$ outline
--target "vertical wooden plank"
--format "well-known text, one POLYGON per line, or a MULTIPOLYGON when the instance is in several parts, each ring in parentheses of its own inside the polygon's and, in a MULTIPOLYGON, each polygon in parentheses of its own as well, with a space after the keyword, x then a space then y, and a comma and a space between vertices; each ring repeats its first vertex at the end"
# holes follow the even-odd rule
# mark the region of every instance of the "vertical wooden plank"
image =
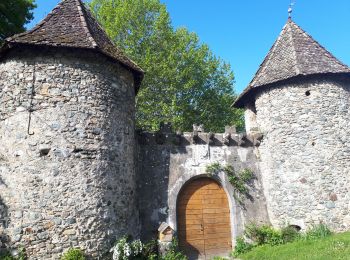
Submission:
POLYGON ((182 251, 190 258, 193 259, 205 256, 204 243, 203 216, 202 197, 203 191, 202 186, 203 188, 204 183, 202 179, 197 179, 186 185, 179 195, 177 207, 177 215, 179 246, 182 251))
POLYGON ((207 260, 216 255, 228 255, 232 249, 230 219, 230 212, 227 195, 221 186, 216 182, 209 178, 200 178, 193 181, 186 185, 179 195, 177 209, 178 232, 180 249, 190 258, 205 257, 207 260))
POLYGON ((204 231, 205 249, 206 258, 209 259, 215 256, 219 256, 228 255, 232 249, 231 229, 230 222, 230 213, 228 199, 225 191, 219 184, 214 181, 209 181, 204 190, 202 199, 204 231))

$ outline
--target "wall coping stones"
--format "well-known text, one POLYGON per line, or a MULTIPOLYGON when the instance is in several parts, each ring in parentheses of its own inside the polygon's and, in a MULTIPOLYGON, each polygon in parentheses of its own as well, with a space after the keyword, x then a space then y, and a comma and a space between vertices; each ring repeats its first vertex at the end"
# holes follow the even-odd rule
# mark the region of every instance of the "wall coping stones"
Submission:
POLYGON ((263 139, 263 135, 259 132, 247 134, 245 133, 236 133, 232 131, 235 127, 227 127, 225 133, 201 132, 197 131, 180 133, 181 132, 173 133, 163 133, 161 130, 157 132, 137 131, 136 137, 139 145, 157 145, 180 146, 198 145, 223 146, 239 146, 246 147, 259 146, 262 139, 263 139))

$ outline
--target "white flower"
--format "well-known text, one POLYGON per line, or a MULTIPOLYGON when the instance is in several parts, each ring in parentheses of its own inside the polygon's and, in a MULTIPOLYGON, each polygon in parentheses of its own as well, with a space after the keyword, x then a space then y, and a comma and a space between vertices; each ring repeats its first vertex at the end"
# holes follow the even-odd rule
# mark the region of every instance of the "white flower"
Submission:
POLYGON ((124 252, 124 256, 126 256, 125 260, 126 259, 128 259, 128 258, 131 254, 131 249, 129 244, 127 243, 125 243, 124 246, 123 250, 124 252))
POLYGON ((141 253, 143 249, 143 245, 141 241, 139 240, 140 239, 133 241, 131 245, 133 253, 134 257, 135 256, 141 253))
POLYGON ((118 240, 118 241, 114 247, 109 251, 114 253, 113 254, 113 260, 127 260, 132 256, 136 256, 143 252, 142 251, 144 246, 140 240, 136 240, 130 243, 128 243, 126 238, 125 238, 118 240))

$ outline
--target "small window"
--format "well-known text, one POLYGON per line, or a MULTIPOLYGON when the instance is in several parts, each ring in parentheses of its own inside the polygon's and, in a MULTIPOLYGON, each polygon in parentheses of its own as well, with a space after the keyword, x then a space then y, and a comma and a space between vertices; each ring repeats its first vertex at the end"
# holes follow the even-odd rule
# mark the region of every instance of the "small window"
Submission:
POLYGON ((305 92, 306 97, 307 96, 310 96, 311 94, 309 90, 305 92))

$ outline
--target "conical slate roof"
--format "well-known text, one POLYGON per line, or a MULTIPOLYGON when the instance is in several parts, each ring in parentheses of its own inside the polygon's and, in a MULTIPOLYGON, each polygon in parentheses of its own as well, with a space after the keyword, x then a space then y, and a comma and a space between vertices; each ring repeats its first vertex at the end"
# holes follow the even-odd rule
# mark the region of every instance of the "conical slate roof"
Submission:
POLYGON ((52 11, 46 18, 29 31, 22 33, 6 39, 4 49, 23 44, 39 46, 44 46, 65 47, 87 49, 98 51, 108 56, 133 71, 137 79, 139 85, 143 77, 143 70, 135 63, 130 59, 112 43, 105 32, 100 26, 90 12, 80 0, 62 0, 52 11))
POLYGON ((248 101, 248 95, 252 93, 257 88, 288 79, 299 76, 303 76, 321 74, 329 74, 350 73, 349 67, 342 63, 290 19, 289 18, 278 38, 267 55, 253 79, 248 86, 233 104, 233 106, 240 108, 248 101))

